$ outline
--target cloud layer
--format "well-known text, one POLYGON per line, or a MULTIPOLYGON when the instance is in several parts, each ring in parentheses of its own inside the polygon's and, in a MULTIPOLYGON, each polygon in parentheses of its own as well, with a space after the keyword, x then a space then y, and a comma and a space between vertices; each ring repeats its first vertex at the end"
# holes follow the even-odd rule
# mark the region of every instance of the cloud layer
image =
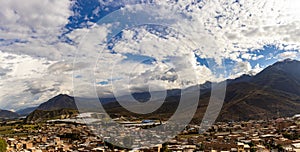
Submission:
MULTIPOLYGON (((96 85, 100 96, 109 96, 114 91, 112 85, 118 86, 117 91, 122 95, 129 91, 144 91, 150 88, 157 90, 164 88, 178 88, 208 81, 219 81, 226 78, 233 78, 243 74, 255 74, 271 63, 287 58, 299 59, 300 35, 299 31, 300 16, 299 18, 300 3, 296 0, 273 0, 253 1, 239 0, 227 1, 223 0, 181 1, 91 1, 90 10, 81 11, 88 3, 64 0, 31 0, 22 3, 18 0, 0 1, 0 78, 0 107, 6 109, 18 109, 38 104, 59 93, 73 93, 72 79, 78 82, 83 95, 86 90, 85 86, 96 85), (170 21, 171 28, 163 25, 139 26, 124 29, 111 40, 107 39, 116 25, 99 24, 97 18, 102 19, 103 15, 120 8, 123 12, 130 13, 133 21, 140 10, 147 11, 159 20, 170 21), (82 18, 81 23, 73 23, 72 18, 82 18), (151 9, 144 4, 150 4, 156 8, 156 12, 151 9), (75 55, 77 59, 73 64, 75 55)), ((127 19, 122 17, 119 24, 123 24, 127 19)))

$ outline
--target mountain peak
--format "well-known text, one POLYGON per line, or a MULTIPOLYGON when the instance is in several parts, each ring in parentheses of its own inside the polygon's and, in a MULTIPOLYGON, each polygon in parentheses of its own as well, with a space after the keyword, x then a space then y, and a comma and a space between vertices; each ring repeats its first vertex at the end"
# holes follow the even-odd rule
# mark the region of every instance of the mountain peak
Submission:
POLYGON ((277 70, 284 71, 287 73, 290 73, 291 74, 296 72, 298 76, 299 72, 298 72, 300 69, 300 61, 296 60, 295 60, 288 58, 289 59, 284 59, 286 60, 279 61, 270 66, 269 66, 262 71, 262 72, 272 70, 279 71, 277 70))
POLYGON ((19 116, 17 113, 7 110, 0 109, 0 119, 8 119, 20 117, 19 116))
POLYGON ((66 94, 60 94, 55 97, 72 97, 66 94))
POLYGON ((69 95, 64 94, 60 94, 52 98, 46 102, 40 105, 37 109, 40 110, 57 110, 66 108, 67 109, 77 109, 76 105, 75 104, 74 97, 69 96, 69 95))
POLYGON ((300 63, 300 61, 289 58, 285 59, 281 61, 276 62, 274 65, 283 64, 296 63, 300 63))
POLYGON ((300 77, 300 61, 289 59, 287 59, 276 63, 271 66, 268 67, 255 76, 254 82, 262 86, 283 91, 286 92, 292 93, 298 95, 300 95, 299 86, 300 80, 299 75, 300 77))
POLYGON ((287 62, 296 61, 290 58, 286 58, 288 59, 283 60, 283 62, 287 62))

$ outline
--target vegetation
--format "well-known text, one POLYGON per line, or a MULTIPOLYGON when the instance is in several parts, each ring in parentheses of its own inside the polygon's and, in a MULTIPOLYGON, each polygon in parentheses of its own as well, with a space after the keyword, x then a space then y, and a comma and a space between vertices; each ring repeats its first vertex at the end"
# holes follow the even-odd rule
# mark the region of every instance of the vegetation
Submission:
POLYGON ((80 133, 66 133, 62 135, 57 135, 61 138, 67 138, 73 140, 71 141, 78 140, 80 139, 80 133))
POLYGON ((7 146, 7 144, 5 140, 1 139, 0 140, 0 152, 6 152, 7 146))
POLYGON ((250 146, 250 152, 256 152, 256 148, 255 147, 256 145, 252 142, 251 141, 248 145, 250 146))
POLYGON ((167 146, 168 144, 169 143, 166 143, 162 144, 162 146, 161 151, 164 152, 171 152, 171 150, 169 150, 167 146))
POLYGON ((12 131, 13 127, 11 126, 1 126, 0 129, 0 135, 5 135, 13 133, 13 129, 12 131))
POLYGON ((199 146, 199 150, 202 151, 206 150, 205 149, 205 145, 201 143, 199 146))
POLYGON ((290 134, 292 133, 283 133, 283 137, 288 139, 291 140, 295 140, 300 139, 300 135, 296 133, 290 134))
MULTIPOLYGON (((10 124, 4 123, 0 124, 0 136, 4 136, 2 135, 9 137, 19 136, 20 137, 28 136, 28 134, 34 134, 34 131, 41 128, 42 124, 36 124, 32 125, 22 124, 18 121, 19 122, 8 123, 10 124), (22 130, 27 130, 25 131, 17 131, 21 129, 22 130)), ((23 120, 19 120, 22 122, 23 122, 23 120)))
POLYGON ((24 121, 27 123, 31 123, 33 122, 37 123, 42 122, 46 122, 47 120, 56 119, 60 119, 69 118, 78 114, 78 110, 68 109, 62 109, 58 110, 47 111, 43 110, 36 110, 29 115, 27 117, 24 121))
POLYGON ((280 144, 276 146, 276 149, 280 152, 284 150, 282 144, 281 146, 280 144))

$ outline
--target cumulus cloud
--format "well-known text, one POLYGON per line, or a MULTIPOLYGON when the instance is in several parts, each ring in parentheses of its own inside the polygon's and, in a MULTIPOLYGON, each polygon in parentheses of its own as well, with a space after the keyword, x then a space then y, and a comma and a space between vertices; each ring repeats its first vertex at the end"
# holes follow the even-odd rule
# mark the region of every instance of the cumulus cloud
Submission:
POLYGON ((68 67, 63 67, 63 69, 58 73, 52 71, 49 74, 49 70, 53 69, 50 67, 55 67, 58 63, 54 61, 49 61, 45 59, 37 59, 27 55, 17 55, 8 53, 0 52, 0 67, 7 70, 2 70, 0 85, 0 94, 1 98, 0 107, 7 109, 11 109, 28 107, 33 105, 37 105, 48 100, 50 96, 54 96, 60 93, 72 93, 72 72, 68 70, 68 67))
MULTIPOLYGON (((184 12, 192 18, 192 21, 185 25, 183 21, 183 26, 195 31, 190 33, 201 33, 201 31, 197 30, 203 28, 210 32, 210 34, 214 36, 214 40, 216 40, 217 52, 221 52, 224 56, 229 56, 229 54, 238 51, 248 51, 248 49, 254 50, 263 48, 264 45, 269 44, 279 44, 294 45, 294 49, 299 49, 299 41, 297 40, 299 37, 297 25, 300 19, 295 10, 300 10, 294 8, 299 6, 296 1, 291 0, 285 1, 261 1, 257 2, 253 1, 228 1, 216 0, 214 1, 204 1, 197 4, 185 4, 188 2, 178 2, 182 5, 173 4, 180 7, 183 12, 184 12), (185 10, 187 6, 190 11, 185 10), (197 26, 197 28, 193 28, 193 26, 197 26)), ((191 36, 194 41, 197 36, 191 36)), ((208 51, 204 53, 210 52, 208 51)))
POLYGON ((240 74, 241 73, 248 73, 252 68, 249 62, 238 62, 234 69, 234 73, 235 72, 240 74))
POLYGON ((98 25, 88 21, 89 27, 74 29, 66 33, 65 25, 69 22, 68 18, 75 13, 69 8, 73 5, 73 1, 53 0, 31 0, 21 3, 17 0, 0 1, 0 61, 0 98, 0 106, 9 109, 39 104, 49 98, 59 93, 73 93, 72 82, 73 77, 81 95, 86 95, 90 86, 97 85, 98 93, 106 96, 111 95, 113 91, 111 85, 117 85, 118 89, 128 91, 128 87, 133 91, 145 90, 150 85, 157 90, 164 88, 178 88, 207 81, 215 81, 227 78, 223 73, 216 74, 217 69, 225 65, 224 60, 231 60, 235 65, 228 77, 235 77, 245 73, 253 75, 262 70, 263 65, 251 63, 269 57, 278 59, 287 58, 299 59, 299 52, 300 44, 299 40, 300 6, 298 0, 273 0, 251 1, 243 0, 235 1, 216 0, 195 2, 194 0, 182 1, 107 1, 99 0, 101 5, 92 12, 98 14, 102 8, 109 12, 109 6, 124 6, 121 11, 132 13, 128 18, 123 18, 119 23, 98 25), (109 43, 111 34, 117 34, 113 30, 128 19, 150 19, 137 12, 153 15, 153 20, 159 20, 169 24, 170 28, 163 28, 166 24, 159 25, 152 30, 145 26, 125 27, 121 37, 109 43), (271 56, 263 53, 259 54, 255 50, 263 50, 265 45, 275 45, 279 49, 284 50, 280 54, 271 56), (213 64, 201 65, 195 55, 205 59, 213 60, 213 64), (140 2, 147 4, 154 3, 155 11, 144 5, 133 5, 140 2), (73 43, 68 43, 58 38, 65 32, 65 37, 73 43))
POLYGON ((32 0, 22 3, 18 0, 13 0, 9 1, 0 1, 0 19, 1 17, 0 26, 0 38, 8 41, 12 41, 12 44, 2 45, 0 47, 1 51, 8 51, 12 53, 25 54, 37 57, 43 57, 51 59, 60 59, 68 49, 64 44, 60 44, 60 43, 57 37, 61 35, 64 30, 64 26, 68 23, 68 17, 73 14, 70 8, 73 2, 66 0, 46 0, 42 2, 37 0, 32 0), (15 41, 23 43, 14 43, 15 41), (60 45, 64 45, 63 47, 60 45))
POLYGON ((299 52, 297 51, 292 51, 294 52, 290 51, 287 51, 289 52, 284 52, 277 55, 276 57, 281 60, 284 59, 290 58, 291 59, 298 59, 300 56, 299 52))
POLYGON ((250 63, 246 61, 240 61, 242 62, 237 62, 233 70, 233 72, 230 77, 233 78, 237 78, 235 77, 240 76, 244 74, 247 74, 252 76, 255 75, 263 70, 263 68, 259 65, 261 64, 256 64, 253 68, 250 63))

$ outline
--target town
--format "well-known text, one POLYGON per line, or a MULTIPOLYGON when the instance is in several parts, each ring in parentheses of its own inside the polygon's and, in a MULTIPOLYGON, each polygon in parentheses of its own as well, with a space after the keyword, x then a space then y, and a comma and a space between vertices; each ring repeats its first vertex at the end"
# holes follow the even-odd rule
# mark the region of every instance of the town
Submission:
MULTIPOLYGON (((300 115, 296 115, 292 117, 272 119, 273 120, 256 120, 236 122, 220 122, 216 123, 207 130, 201 129, 199 125, 189 125, 176 137, 164 143, 154 145, 150 147, 137 147, 132 149, 128 149, 106 142, 106 138, 95 133, 96 128, 87 125, 82 121, 83 117, 90 117, 89 113, 72 119, 60 119, 48 121, 44 123, 34 124, 23 124, 21 120, 9 121, 2 121, 0 131, 1 138, 5 140, 7 144, 7 152, 50 152, 63 151, 67 152, 76 151, 81 152, 128 151, 138 152, 147 151, 159 151, 157 152, 168 151, 193 152, 193 151, 216 152, 252 152, 256 151, 291 152, 300 152, 300 115)), ((131 132, 138 132, 144 129, 148 126, 152 127, 165 124, 162 122, 151 120, 145 120, 144 121, 126 122, 122 121, 131 132)), ((125 132, 119 131, 120 136, 129 134, 129 132, 125 132)), ((152 142, 148 139, 144 141, 130 141, 133 143, 138 143, 147 141, 152 142)), ((121 141, 125 144, 126 141, 121 141)))

